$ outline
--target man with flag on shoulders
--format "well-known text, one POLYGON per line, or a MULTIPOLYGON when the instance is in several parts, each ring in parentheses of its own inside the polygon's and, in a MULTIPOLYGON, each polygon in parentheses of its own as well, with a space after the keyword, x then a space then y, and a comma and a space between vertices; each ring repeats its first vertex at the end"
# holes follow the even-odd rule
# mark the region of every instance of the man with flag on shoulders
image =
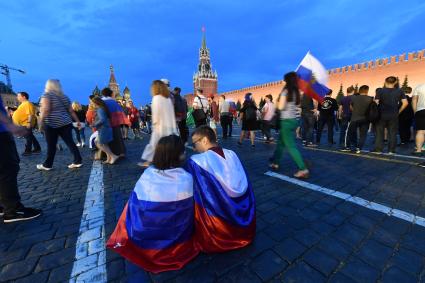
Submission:
POLYGON ((195 243, 202 252, 223 252, 244 247, 252 242, 255 236, 256 225, 255 200, 251 184, 243 167, 238 157, 233 151, 221 148, 217 144, 217 139, 213 130, 207 126, 202 126, 193 131, 192 138, 193 147, 199 154, 192 155, 184 168, 193 176, 193 181, 195 208, 195 243))

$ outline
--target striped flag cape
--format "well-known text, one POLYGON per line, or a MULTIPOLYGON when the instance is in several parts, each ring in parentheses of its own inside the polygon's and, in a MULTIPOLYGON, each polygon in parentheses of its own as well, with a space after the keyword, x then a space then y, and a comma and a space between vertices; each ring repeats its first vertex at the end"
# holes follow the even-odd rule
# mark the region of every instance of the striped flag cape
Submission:
POLYGON ((111 123, 111 127, 118 127, 122 125, 130 125, 129 119, 128 118, 125 114, 122 108, 118 103, 117 101, 112 98, 108 97, 105 97, 101 99, 105 102, 111 115, 110 121, 111 123))
POLYGON ((201 251, 208 252, 222 252, 243 247, 251 243, 255 235, 256 224, 255 211, 255 200, 251 184, 247 177, 246 172, 237 156, 233 151, 219 148, 215 148, 215 150, 209 150, 203 153, 194 155, 189 159, 185 167, 193 176, 195 208, 195 242, 201 251))
POLYGON ((156 273, 160 272, 180 269, 197 255, 199 251, 194 244, 193 238, 194 218, 193 185, 192 176, 181 168, 165 170, 158 170, 149 166, 138 181, 125 207, 114 231, 107 243, 107 247, 118 253, 130 261, 148 271, 156 273))

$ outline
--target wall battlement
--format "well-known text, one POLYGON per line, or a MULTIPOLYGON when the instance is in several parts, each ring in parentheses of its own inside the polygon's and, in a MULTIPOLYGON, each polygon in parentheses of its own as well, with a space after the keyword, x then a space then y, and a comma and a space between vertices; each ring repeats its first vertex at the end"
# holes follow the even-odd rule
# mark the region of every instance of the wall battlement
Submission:
POLYGON ((252 86, 236 90, 229 91, 220 93, 220 95, 229 95, 242 92, 247 92, 269 88, 274 86, 278 86, 282 85, 283 81, 284 80, 277 80, 279 81, 274 81, 257 85, 252 86))
POLYGON ((370 71, 376 70, 378 68, 388 67, 401 64, 408 64, 414 62, 419 62, 425 60, 425 49, 415 52, 411 52, 407 53, 407 59, 406 57, 406 53, 399 55, 392 56, 388 57, 355 64, 347 66, 332 69, 328 70, 330 76, 337 74, 352 72, 365 71, 369 70, 370 71))
MULTIPOLYGON (((333 95, 336 96, 339 89, 343 85, 343 92, 349 85, 368 85, 370 88, 370 94, 373 95, 375 89, 382 86, 386 77, 391 76, 395 76, 399 78, 401 84, 407 77, 409 86, 414 87, 421 83, 425 83, 425 49, 415 52, 404 53, 400 55, 391 56, 347 66, 330 69, 328 70, 329 76, 328 87, 333 90, 333 95)), ((284 84, 283 80, 279 80, 221 93, 218 95, 225 95, 226 97, 235 101, 239 100, 243 102, 245 93, 251 92, 257 102, 263 97, 268 94, 272 94, 275 99, 281 91, 284 84)))

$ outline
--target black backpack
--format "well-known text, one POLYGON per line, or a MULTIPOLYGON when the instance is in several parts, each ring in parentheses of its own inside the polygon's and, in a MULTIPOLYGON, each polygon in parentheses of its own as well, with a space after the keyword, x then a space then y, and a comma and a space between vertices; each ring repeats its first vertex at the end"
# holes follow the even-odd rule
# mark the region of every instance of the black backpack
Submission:
POLYGON ((174 108, 176 117, 186 117, 187 109, 187 105, 186 100, 179 95, 175 95, 174 98, 174 108))
POLYGON ((369 122, 373 123, 377 122, 380 118, 381 115, 380 110, 378 105, 375 101, 371 100, 373 101, 370 103, 366 113, 366 118, 369 122))

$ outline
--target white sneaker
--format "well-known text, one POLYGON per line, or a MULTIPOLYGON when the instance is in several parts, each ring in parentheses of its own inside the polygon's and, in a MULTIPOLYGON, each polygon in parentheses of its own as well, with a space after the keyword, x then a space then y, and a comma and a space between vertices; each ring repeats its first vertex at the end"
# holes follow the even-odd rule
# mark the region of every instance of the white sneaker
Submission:
POLYGON ((77 143, 76 146, 79 147, 82 145, 79 143, 77 143))
POLYGON ((83 164, 82 163, 78 164, 75 164, 73 163, 67 166, 69 167, 67 168, 71 169, 76 168, 80 168, 83 164))
POLYGON ((85 143, 83 141, 81 144, 81 147, 85 147, 85 143))
POLYGON ((37 164, 36 167, 38 170, 41 170, 49 171, 53 168, 44 167, 43 164, 37 164))

